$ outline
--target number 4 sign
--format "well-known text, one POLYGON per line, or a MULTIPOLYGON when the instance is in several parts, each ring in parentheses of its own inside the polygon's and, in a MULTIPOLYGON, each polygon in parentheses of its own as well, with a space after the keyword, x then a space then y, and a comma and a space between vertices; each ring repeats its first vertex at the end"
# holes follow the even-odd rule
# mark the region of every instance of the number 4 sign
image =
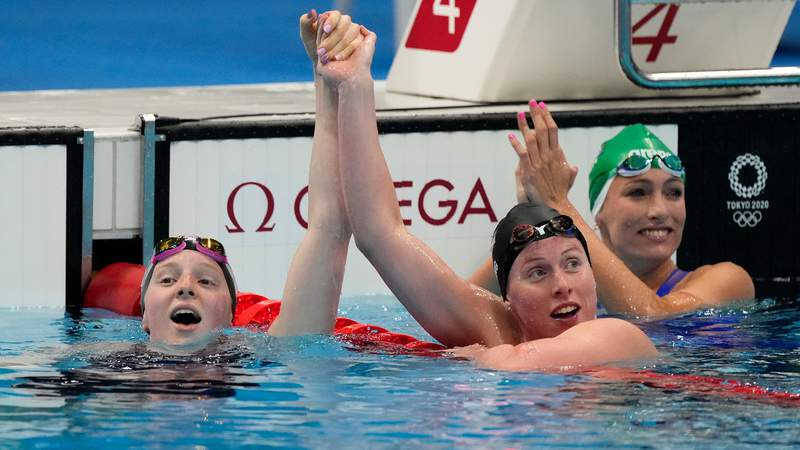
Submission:
POLYGON ((632 39, 632 45, 650 45, 651 47, 646 59, 647 63, 656 61, 663 46, 667 44, 675 44, 677 40, 677 36, 668 34, 678 12, 680 5, 674 4, 670 5, 664 4, 658 4, 631 28, 634 35, 632 39), (668 8, 657 34, 653 36, 635 36, 639 29, 645 25, 666 7, 668 8))
POLYGON ((432 50, 453 53, 459 46, 477 0, 422 0, 415 19, 406 41, 405 47, 426 50, 432 50))
MULTIPOLYGON (((452 53, 458 49, 477 0, 422 0, 405 45, 408 48, 439 51, 452 53)), ((633 25, 632 30, 634 35, 632 45, 650 45, 650 50, 646 58, 646 62, 656 62, 663 45, 674 44, 677 40, 677 36, 668 34, 681 5, 670 5, 662 3, 654 6, 643 18, 633 25), (657 34, 650 36, 637 36, 637 31, 657 16, 666 7, 666 13, 657 34)))

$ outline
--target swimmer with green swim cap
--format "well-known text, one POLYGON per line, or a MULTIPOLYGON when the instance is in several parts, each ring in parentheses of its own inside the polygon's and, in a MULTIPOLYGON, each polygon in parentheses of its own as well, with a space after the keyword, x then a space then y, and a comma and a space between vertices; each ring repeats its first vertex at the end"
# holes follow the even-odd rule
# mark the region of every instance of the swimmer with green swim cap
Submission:
POLYGON ((602 144, 601 151, 596 160, 589 175, 589 192, 590 208, 593 215, 597 215, 605 200, 609 187, 615 176, 619 175, 629 177, 639 175, 652 168, 659 168, 685 181, 685 171, 681 160, 654 134, 642 124, 627 125, 620 133, 602 144))
POLYGON ((576 227, 583 233, 591 254, 599 299, 609 312, 651 318, 659 318, 754 298, 754 289, 752 281, 746 271, 732 262, 722 262, 701 266, 690 272, 680 270, 672 259, 681 242, 686 216, 684 193, 685 167, 672 149, 642 124, 629 125, 602 144, 600 153, 589 174, 589 201, 597 226, 593 230, 567 196, 578 170, 569 165, 558 140, 558 128, 546 105, 532 101, 529 108, 535 126, 530 128, 523 113, 518 114, 518 125, 524 139, 519 141, 512 133, 509 139, 519 158, 517 174, 520 185, 517 192, 524 192, 528 199, 540 199, 549 207, 571 217, 576 227))

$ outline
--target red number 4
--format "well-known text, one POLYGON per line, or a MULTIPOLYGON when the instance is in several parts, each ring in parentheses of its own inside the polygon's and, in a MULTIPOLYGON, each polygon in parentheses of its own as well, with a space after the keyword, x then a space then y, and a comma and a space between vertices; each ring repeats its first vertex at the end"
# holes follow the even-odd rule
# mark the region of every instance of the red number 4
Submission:
POLYGON ((633 45, 650 45, 651 47, 646 59, 647 62, 655 62, 663 46, 667 44, 674 44, 677 40, 677 35, 668 35, 680 5, 670 4, 658 4, 631 28, 634 35, 638 30, 652 19, 662 10, 668 6, 664 19, 658 32, 655 36, 647 36, 633 37, 632 42, 633 45))

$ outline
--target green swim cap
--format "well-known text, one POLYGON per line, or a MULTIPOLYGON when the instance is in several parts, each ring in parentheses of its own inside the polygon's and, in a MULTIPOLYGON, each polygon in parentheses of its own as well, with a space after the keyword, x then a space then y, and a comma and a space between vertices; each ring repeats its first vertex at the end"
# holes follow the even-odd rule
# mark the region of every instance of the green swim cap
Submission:
MULTIPOLYGON (((600 152, 589 174, 589 190, 590 208, 593 215, 597 214, 603 205, 609 187, 617 173, 618 166, 630 156, 637 154, 649 159, 655 156, 665 157, 676 154, 654 134, 642 124, 633 124, 625 127, 615 136, 602 144, 600 152)), ((652 167, 659 167, 659 159, 652 159, 652 167)))

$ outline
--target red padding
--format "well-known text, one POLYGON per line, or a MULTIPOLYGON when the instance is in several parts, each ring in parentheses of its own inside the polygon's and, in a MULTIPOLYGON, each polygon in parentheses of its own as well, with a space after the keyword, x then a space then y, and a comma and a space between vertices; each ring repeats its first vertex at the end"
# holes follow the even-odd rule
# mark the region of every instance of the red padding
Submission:
POLYGON ((121 314, 132 316, 141 316, 140 295, 141 285, 145 268, 141 265, 126 263, 114 263, 97 272, 92 278, 85 294, 83 307, 102 308, 121 314))
MULTIPOLYGON (((338 317, 335 322, 333 334, 342 339, 363 348, 368 348, 395 353, 431 354, 436 351, 446 348, 436 343, 420 341, 409 335, 391 332, 379 326, 360 323, 348 318, 338 317)), ((233 325, 244 327, 254 327, 265 331, 279 315, 281 303, 255 294, 239 294, 240 306, 245 305, 237 310, 233 325), (242 302, 242 295, 252 296, 242 302)))

